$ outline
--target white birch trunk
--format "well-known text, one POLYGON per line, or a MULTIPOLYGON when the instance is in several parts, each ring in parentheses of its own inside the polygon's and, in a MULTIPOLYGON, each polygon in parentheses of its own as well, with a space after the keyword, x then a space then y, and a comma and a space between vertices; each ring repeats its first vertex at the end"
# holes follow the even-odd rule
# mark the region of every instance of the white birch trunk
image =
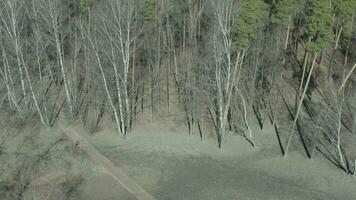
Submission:
POLYGON ((58 62, 60 67, 64 82, 65 93, 67 101, 70 111, 71 114, 73 114, 73 109, 72 102, 69 89, 67 76, 66 74, 66 70, 64 65, 63 50, 62 52, 61 42, 59 36, 59 28, 57 22, 59 16, 58 15, 56 8, 57 5, 53 2, 49 2, 50 9, 50 13, 52 29, 54 35, 53 35, 55 40, 56 46, 56 51, 58 59, 58 62))
POLYGON ((101 75, 104 83, 104 87, 109 101, 110 105, 111 106, 114 113, 114 115, 118 131, 123 135, 125 134, 121 131, 121 129, 119 119, 116 107, 115 106, 111 96, 107 82, 106 76, 102 65, 102 62, 94 44, 90 37, 89 39, 91 44, 91 45, 94 51, 95 56, 97 60, 101 75))
POLYGON ((305 99, 306 92, 308 88, 309 83, 312 76, 313 71, 315 67, 316 63, 317 54, 315 54, 310 71, 305 85, 304 88, 303 92, 299 101, 299 102, 294 119, 291 131, 290 132, 289 137, 285 150, 284 156, 286 159, 288 152, 294 133, 294 130, 296 125, 298 121, 299 116, 303 103, 304 97, 305 99))

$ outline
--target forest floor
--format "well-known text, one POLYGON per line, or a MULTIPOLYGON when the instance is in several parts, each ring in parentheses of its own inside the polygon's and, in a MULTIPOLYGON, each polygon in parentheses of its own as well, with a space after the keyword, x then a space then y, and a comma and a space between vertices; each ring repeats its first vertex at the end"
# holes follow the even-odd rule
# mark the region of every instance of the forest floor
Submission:
MULTIPOLYGON (((50 147, 51 143, 65 134, 67 138, 58 150, 66 154, 53 153, 53 156, 65 160, 68 165, 60 164, 58 160, 48 161, 37 172, 36 177, 30 182, 29 187, 25 193, 26 199, 65 199, 86 200, 125 200, 136 199, 121 182, 123 177, 136 184, 158 200, 339 200, 354 200, 356 196, 356 176, 347 175, 316 151, 313 159, 308 159, 298 137, 295 136, 287 159, 283 158, 275 129, 267 121, 262 131, 252 115, 250 121, 256 146, 254 148, 240 135, 228 132, 223 139, 222 149, 218 149, 215 135, 208 125, 202 126, 204 134, 202 140, 196 130, 189 136, 185 123, 184 113, 177 100, 177 92, 171 83, 171 91, 170 110, 169 114, 164 99, 159 103, 160 107, 155 108, 155 114, 151 115, 148 107, 138 115, 132 131, 125 137, 119 135, 109 115, 105 115, 98 128, 92 133, 81 125, 75 124, 51 128, 34 127, 25 124, 22 129, 17 130, 12 134, 13 130, 6 131, 13 135, 5 143, 4 153, 0 153, 0 161, 7 159, 6 154, 12 154, 31 136, 36 145, 30 143, 23 151, 32 152, 34 147, 38 148, 44 146, 29 156, 36 158, 38 152, 46 152, 46 146, 50 147), (64 183, 73 182, 75 176, 80 177, 80 183, 71 187, 64 187, 64 183), (67 134, 72 131, 82 139, 78 144, 67 134), (64 198, 60 198, 58 192, 47 195, 60 185, 64 198), (121 175, 116 176, 109 168, 119 169, 121 175)), ((0 114, 0 136, 5 135, 4 129, 12 124, 4 121, 5 115, 0 114)), ((4 194, 1 187, 6 177, 0 173, 0 195, 4 194)), ((167 94, 162 93, 162 98, 167 94)))
MULTIPOLYGON (((93 135, 89 135, 79 127, 73 128, 92 144, 104 155, 123 170, 128 176, 157 199, 166 200, 195 200, 202 199, 206 200, 255 199, 288 199, 309 200, 313 199, 330 200, 336 199, 353 200, 356 195, 356 178, 346 174, 335 167, 319 155, 309 161, 301 149, 295 148, 290 153, 288 159, 283 158, 278 147, 276 136, 272 127, 266 126, 263 131, 259 131, 256 125, 254 131, 257 145, 254 149, 243 137, 235 135, 226 135, 222 149, 217 148, 215 138, 207 137, 201 141, 197 134, 189 136, 180 130, 183 126, 169 127, 170 122, 165 123, 140 124, 125 138, 118 136, 113 130, 107 129, 102 130, 93 135)), ((94 196, 85 199, 100 199, 94 196)))
POLYGON ((131 199, 131 195, 132 196, 139 200, 151 200, 155 199, 142 188, 129 178, 120 168, 116 166, 107 158, 102 154, 92 145, 84 138, 79 135, 73 128, 69 127, 62 122, 59 127, 65 134, 73 144, 77 146, 81 149, 99 166, 108 174, 118 183, 130 193, 130 195, 126 195, 131 199))
MULTIPOLYGON (((143 188, 157 200, 230 200, 267 199, 330 200, 338 199, 349 200, 354 200, 356 195, 356 176, 347 175, 316 152, 314 159, 308 159, 296 137, 287 160, 282 157, 275 131, 271 125, 266 125, 262 131, 254 119, 251 124, 256 144, 255 149, 241 136, 229 133, 224 137, 222 149, 218 149, 216 139, 213 134, 208 134, 209 130, 203 130, 205 134, 202 141, 197 133, 188 136, 183 117, 181 113, 174 112, 156 118, 155 122, 145 119, 143 114, 137 121, 132 131, 125 137, 119 136, 113 125, 101 124, 101 128, 95 134, 90 134, 80 125, 73 125, 69 127, 91 144, 134 182, 143 188)), ((67 177, 72 174, 80 174, 82 180, 76 189, 75 196, 66 199, 87 200, 127 200, 135 198, 111 176, 104 167, 90 159, 86 151, 67 156, 66 159, 74 163, 70 169, 66 170, 59 165, 41 172, 42 177, 34 180, 41 183, 30 184, 31 192, 32 199, 47 199, 34 195, 34 192, 47 191, 50 186, 54 188, 63 176, 67 177)), ((35 139, 36 143, 49 145, 49 139, 62 134, 57 127, 52 128, 41 128, 35 139)), ((22 134, 16 134, 18 138, 22 134)), ((22 136, 26 139, 26 133, 22 136)), ((25 127, 24 132, 29 129, 25 127)), ((70 145, 69 140, 66 145, 70 145)))

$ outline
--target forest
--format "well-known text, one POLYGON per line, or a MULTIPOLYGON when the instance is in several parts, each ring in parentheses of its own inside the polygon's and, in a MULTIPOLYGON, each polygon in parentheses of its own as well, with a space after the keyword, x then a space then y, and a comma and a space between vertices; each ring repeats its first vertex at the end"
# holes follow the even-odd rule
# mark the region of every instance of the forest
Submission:
MULTIPOLYGON (((276 148, 275 156, 286 162, 292 162, 296 150, 304 161, 317 162, 330 168, 341 176, 355 177, 356 171, 356 0, 0 0, 0 163, 0 170, 8 173, 0 176, 0 199, 42 199, 38 197, 27 197, 32 179, 40 174, 53 157, 66 156, 72 162, 84 159, 85 151, 76 149, 78 142, 72 146, 60 132, 64 122, 80 126, 90 135, 94 135, 108 127, 116 139, 123 145, 135 144, 129 137, 146 138, 134 134, 137 127, 149 131, 151 126, 141 124, 158 124, 163 127, 176 123, 168 117, 179 115, 182 120, 181 131, 185 138, 198 137, 193 143, 202 143, 209 139, 209 151, 222 151, 232 145, 246 145, 250 152, 265 148, 276 148), (29 135, 29 128, 34 126, 39 130, 47 130, 47 139, 38 140, 37 132, 29 135), (260 138, 269 136, 273 138, 271 144, 261 145, 260 138), (233 143, 232 135, 242 138, 242 142, 233 143), (52 140, 55 131, 61 136, 52 140), (15 139, 21 137, 24 143, 15 139)), ((83 177, 62 184, 61 194, 47 199, 81 199, 73 196, 83 177)), ((182 197, 169 199, 191 199, 182 197)), ((340 199, 331 197, 319 199, 340 199)), ((232 197, 215 199, 235 199, 232 197)))

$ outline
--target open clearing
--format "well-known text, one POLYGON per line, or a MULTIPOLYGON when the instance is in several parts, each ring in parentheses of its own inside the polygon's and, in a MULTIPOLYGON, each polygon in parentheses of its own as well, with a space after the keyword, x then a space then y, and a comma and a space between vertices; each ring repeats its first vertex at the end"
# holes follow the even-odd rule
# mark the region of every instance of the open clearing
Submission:
MULTIPOLYGON (((72 130, 104 156, 127 177, 157 200, 240 200, 257 199, 318 200, 354 200, 356 195, 356 176, 347 175, 332 164, 317 152, 313 159, 308 159, 296 136, 288 159, 283 159, 274 130, 271 125, 266 125, 263 131, 259 130, 256 122, 251 122, 256 143, 255 149, 243 137, 231 133, 227 134, 223 141, 223 149, 218 149, 215 137, 206 134, 202 141, 197 133, 188 136, 182 121, 175 117, 166 117, 159 123, 152 123, 145 120, 140 120, 131 133, 124 137, 117 134, 113 127, 108 126, 91 135, 79 125, 68 125, 64 130, 72 130)), ((79 146, 89 146, 85 143, 73 144, 70 140, 65 140, 66 149, 72 149, 62 158, 72 163, 69 168, 64 167, 57 161, 44 167, 40 177, 34 179, 25 195, 27 199, 46 199, 46 194, 58 188, 63 186, 63 182, 71 177, 80 177, 80 183, 73 193, 66 199, 87 200, 127 200, 136 199, 132 192, 131 193, 117 181, 100 160, 95 160, 85 148, 75 149, 79 146)), ((48 143, 63 133, 57 126, 53 128, 41 128, 35 139, 39 145, 48 143)), ((26 137, 26 134, 18 134, 15 138, 7 143, 9 147, 19 146, 26 137)), ((8 148, 9 152, 17 149, 8 148)), ((55 197, 57 193, 53 193, 51 197, 55 197)))
POLYGON ((93 135, 89 135, 81 128, 75 126, 75 130, 85 138, 137 183, 157 199, 166 200, 190 200, 205 199, 209 200, 228 199, 303 199, 307 200, 314 199, 327 200, 339 199, 350 200, 355 199, 356 193, 355 187, 356 183, 355 177, 348 176, 320 156, 316 156, 313 160, 308 160, 301 150, 294 148, 287 160, 282 157, 273 131, 271 127, 267 127, 261 132, 255 131, 257 146, 254 150, 242 137, 234 135, 227 135, 222 149, 214 148, 216 141, 212 138, 205 138, 202 142, 197 135, 188 136, 180 132, 175 132, 168 128, 159 130, 137 128, 130 134, 124 138, 117 135, 111 130, 103 130, 93 135))

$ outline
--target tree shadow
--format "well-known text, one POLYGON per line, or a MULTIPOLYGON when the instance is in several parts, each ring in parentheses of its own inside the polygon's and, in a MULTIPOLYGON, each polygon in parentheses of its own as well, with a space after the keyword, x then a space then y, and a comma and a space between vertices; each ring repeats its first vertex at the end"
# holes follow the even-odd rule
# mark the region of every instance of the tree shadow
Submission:
POLYGON ((274 127, 278 142, 282 155, 286 154, 285 153, 283 145, 281 140, 279 131, 276 123, 275 122, 274 127))
POLYGON ((325 146, 325 145, 322 144, 322 145, 326 150, 328 153, 328 154, 323 151, 317 146, 314 148, 320 153, 329 161, 336 167, 342 170, 346 173, 348 173, 346 169, 339 163, 335 157, 325 146))
POLYGON ((254 105, 252 107, 255 115, 259 124, 260 129, 262 130, 263 128, 263 119, 261 114, 259 110, 258 111, 254 105))
MULTIPOLYGON (((302 129, 300 125, 299 120, 297 122, 297 127, 299 135, 300 138, 305 152, 308 158, 311 158, 311 156, 307 146, 306 141, 302 133, 302 129)), ((292 119, 294 120, 295 117, 290 107, 289 106, 287 101, 282 94, 281 92, 281 96, 286 108, 287 108, 287 110, 292 119)))

